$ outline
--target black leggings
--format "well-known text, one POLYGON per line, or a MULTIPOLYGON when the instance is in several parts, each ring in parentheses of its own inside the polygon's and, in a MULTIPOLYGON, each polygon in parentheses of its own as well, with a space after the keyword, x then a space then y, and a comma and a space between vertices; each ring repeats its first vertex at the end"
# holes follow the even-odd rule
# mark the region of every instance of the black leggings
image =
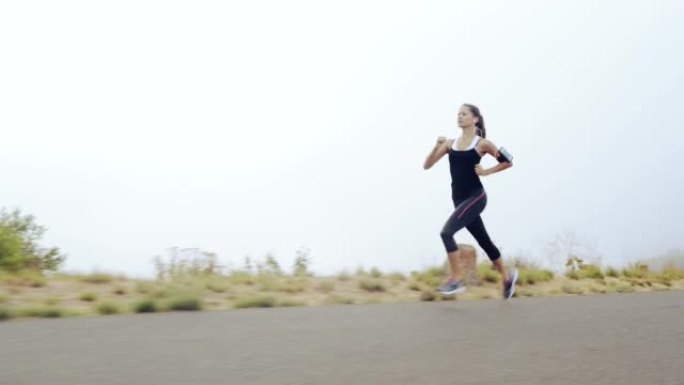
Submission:
POLYGON ((457 245, 454 239, 455 234, 464 227, 471 233, 478 243, 486 253, 491 261, 496 261, 501 255, 499 250, 492 242, 485 228, 484 224, 480 215, 486 206, 487 200, 486 192, 481 189, 464 199, 454 199, 455 210, 448 219, 440 233, 443 242, 447 252, 452 252, 458 250, 457 245))

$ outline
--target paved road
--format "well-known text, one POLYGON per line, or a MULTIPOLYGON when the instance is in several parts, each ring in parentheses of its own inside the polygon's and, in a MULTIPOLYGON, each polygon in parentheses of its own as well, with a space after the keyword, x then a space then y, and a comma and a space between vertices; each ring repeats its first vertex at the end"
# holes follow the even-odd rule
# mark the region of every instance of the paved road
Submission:
POLYGON ((16 320, 0 323, 0 385, 110 385, 297 384, 430 384, 545 384, 593 384, 684 385, 684 291, 593 296, 479 301, 273 309, 253 309, 217 312, 149 314, 51 320, 16 320))

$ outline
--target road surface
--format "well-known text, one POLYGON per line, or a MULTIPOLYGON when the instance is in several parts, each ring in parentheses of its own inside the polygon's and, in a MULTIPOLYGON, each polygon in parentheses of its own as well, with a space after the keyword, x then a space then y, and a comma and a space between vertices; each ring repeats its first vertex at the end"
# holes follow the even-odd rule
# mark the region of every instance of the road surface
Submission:
POLYGON ((508 302, 498 300, 266 309, 108 316, 92 318, 14 320, 0 323, 0 385, 119 385, 297 384, 393 384, 527 384, 684 385, 684 291, 589 296, 515 299, 508 302))

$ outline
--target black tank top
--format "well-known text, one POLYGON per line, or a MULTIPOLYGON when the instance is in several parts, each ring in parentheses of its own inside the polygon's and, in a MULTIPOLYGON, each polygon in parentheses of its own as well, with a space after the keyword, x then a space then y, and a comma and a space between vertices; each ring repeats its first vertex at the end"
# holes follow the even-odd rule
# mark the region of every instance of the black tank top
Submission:
POLYGON ((470 150, 458 151, 453 149, 453 144, 449 151, 449 158, 451 179, 452 195, 452 199, 465 199, 484 187, 475 171, 475 165, 480 162, 481 157, 475 148, 481 138, 477 138, 474 145, 470 150))

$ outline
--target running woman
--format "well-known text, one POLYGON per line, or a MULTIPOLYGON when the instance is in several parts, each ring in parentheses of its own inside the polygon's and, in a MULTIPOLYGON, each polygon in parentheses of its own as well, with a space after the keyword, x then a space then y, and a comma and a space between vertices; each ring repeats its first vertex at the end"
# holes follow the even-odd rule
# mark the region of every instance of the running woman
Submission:
POLYGON ((444 156, 448 154, 451 178, 452 198, 455 209, 442 228, 440 235, 447 252, 451 273, 447 281, 439 290, 442 294, 458 294, 466 290, 458 264, 459 252, 453 236, 460 230, 465 227, 473 236, 503 277, 503 297, 508 300, 514 294, 518 273, 515 269, 509 274, 503 264, 500 252, 489 237, 482 220, 481 215, 487 203, 487 196, 479 177, 493 174, 512 167, 512 157, 504 150, 499 150, 486 136, 484 120, 478 108, 470 104, 463 104, 458 113, 458 125, 463 131, 458 139, 448 139, 442 136, 438 137, 436 144, 425 160, 423 167, 426 171, 444 156), (488 153, 495 158, 500 164, 486 170, 479 164, 482 157, 488 153))

